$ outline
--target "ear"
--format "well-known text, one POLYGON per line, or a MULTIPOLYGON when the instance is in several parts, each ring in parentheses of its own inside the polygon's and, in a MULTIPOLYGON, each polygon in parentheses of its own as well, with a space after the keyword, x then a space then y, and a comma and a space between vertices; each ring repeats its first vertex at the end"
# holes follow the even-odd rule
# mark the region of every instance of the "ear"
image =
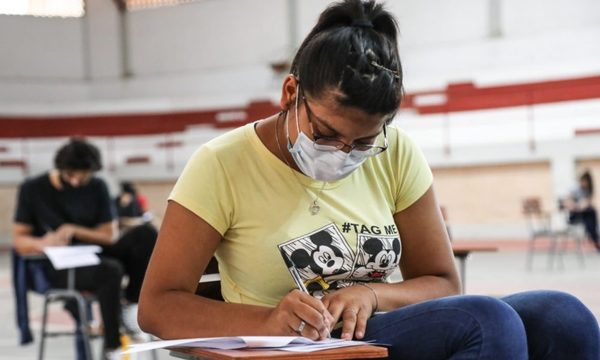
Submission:
POLYGON ((292 263, 300 268, 305 268, 310 265, 314 263, 310 255, 306 250, 302 249, 296 249, 290 256, 292 263))
POLYGON ((330 233, 324 230, 321 231, 316 233, 310 236, 311 241, 316 245, 320 246, 323 245, 329 246, 333 243, 333 239, 330 233))
POLYGON ((370 238, 364 242, 363 246, 363 250, 367 253, 371 255, 374 255, 378 253, 383 249, 383 245, 380 239, 376 238, 370 238))
POLYGON ((290 106, 294 103, 296 95, 296 91, 298 83, 297 78, 292 74, 288 74, 285 78, 283 83, 281 96, 280 101, 280 105, 281 109, 285 110, 289 110, 290 106))

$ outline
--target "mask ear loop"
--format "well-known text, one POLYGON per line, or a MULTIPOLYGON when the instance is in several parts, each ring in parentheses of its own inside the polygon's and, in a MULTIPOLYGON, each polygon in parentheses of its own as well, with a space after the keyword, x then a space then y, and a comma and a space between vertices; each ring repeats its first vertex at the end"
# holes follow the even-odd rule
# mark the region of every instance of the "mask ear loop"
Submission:
MULTIPOLYGON (((299 121, 298 117, 299 97, 299 83, 297 83, 296 91, 295 108, 295 116, 297 131, 298 137, 300 134, 299 121)), ((288 144, 290 146, 292 146, 291 140, 289 134, 289 115, 290 111, 287 111, 285 122, 286 135, 288 144)))
POLYGON ((288 146, 291 146, 291 140, 289 136, 289 118, 290 110, 286 111, 285 124, 285 130, 287 141, 288 146))
POLYGON ((295 109, 295 114, 296 124, 298 135, 299 137, 300 133, 299 122, 298 116, 299 102, 299 81, 297 84, 296 90, 295 109))

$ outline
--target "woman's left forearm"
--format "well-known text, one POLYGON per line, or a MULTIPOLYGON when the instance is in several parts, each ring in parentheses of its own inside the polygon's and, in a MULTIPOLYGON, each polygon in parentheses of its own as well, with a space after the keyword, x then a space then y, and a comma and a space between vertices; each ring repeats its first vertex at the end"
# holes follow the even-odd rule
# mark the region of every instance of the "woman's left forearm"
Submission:
POLYGON ((427 275, 406 280, 399 283, 371 283, 367 284, 373 289, 377 297, 378 307, 377 311, 389 311, 401 307, 431 299, 460 294, 460 281, 451 274, 446 277, 442 276, 427 275))

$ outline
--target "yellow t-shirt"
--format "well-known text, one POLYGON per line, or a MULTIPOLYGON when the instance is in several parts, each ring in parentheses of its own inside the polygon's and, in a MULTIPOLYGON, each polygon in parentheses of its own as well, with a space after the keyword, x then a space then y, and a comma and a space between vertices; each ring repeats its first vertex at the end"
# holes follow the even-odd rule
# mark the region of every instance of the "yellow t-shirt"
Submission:
POLYGON ((402 246, 392 215, 408 207, 421 197, 432 184, 432 175, 422 153, 403 131, 392 127, 388 130, 389 148, 383 153, 368 159, 354 172, 342 180, 325 183, 314 180, 290 168, 267 149, 258 137, 251 123, 212 140, 199 148, 188 162, 169 198, 190 210, 206 221, 224 237, 216 251, 222 281, 221 286, 224 299, 229 302, 275 306, 287 292, 296 287, 280 252, 285 252, 292 260, 310 292, 317 296, 325 292, 352 285, 354 281, 384 281, 398 265, 402 246), (310 215, 309 208, 317 194, 320 211, 317 215, 310 215))

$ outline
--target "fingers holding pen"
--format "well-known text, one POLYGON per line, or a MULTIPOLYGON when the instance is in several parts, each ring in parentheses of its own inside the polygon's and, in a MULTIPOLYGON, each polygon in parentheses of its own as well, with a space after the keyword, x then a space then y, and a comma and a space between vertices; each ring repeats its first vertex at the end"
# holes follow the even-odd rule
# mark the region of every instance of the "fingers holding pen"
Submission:
POLYGON ((304 293, 300 293, 300 301, 306 306, 301 306, 296 309, 297 310, 296 314, 307 322, 310 326, 316 330, 318 334, 318 338, 324 339, 329 337, 331 329, 334 323, 333 317, 329 312, 324 304, 318 299, 304 293))
MULTIPOLYGON (((307 294, 294 290, 287 294, 273 311, 271 318, 274 319, 274 324, 279 324, 279 326, 284 326, 283 333, 287 335, 301 335, 315 340, 319 339, 323 339, 328 336, 332 323, 332 317, 324 306, 320 301, 307 294)), ((281 336, 281 331, 277 333, 281 336)))

